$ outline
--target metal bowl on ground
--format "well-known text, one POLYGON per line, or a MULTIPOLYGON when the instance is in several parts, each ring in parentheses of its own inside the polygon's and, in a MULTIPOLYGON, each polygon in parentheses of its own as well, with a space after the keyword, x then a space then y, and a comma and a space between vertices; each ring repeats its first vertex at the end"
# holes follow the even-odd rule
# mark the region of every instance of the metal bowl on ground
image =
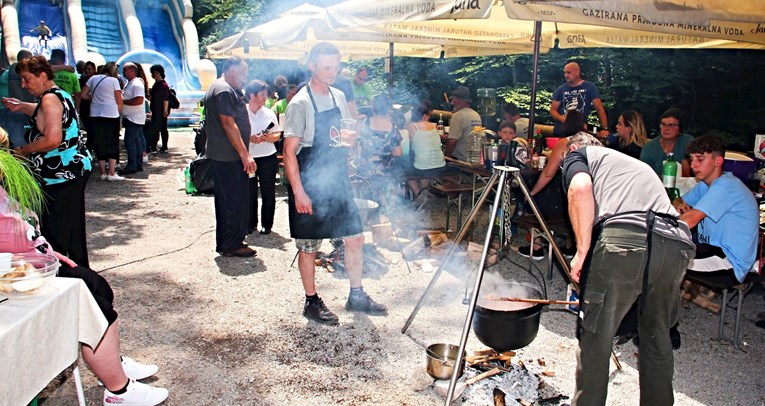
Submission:
MULTIPOLYGON (((427 367, 427 373, 435 379, 445 380, 450 379, 454 369, 454 365, 457 358, 459 347, 451 344, 438 343, 429 346, 426 351, 427 367)), ((458 377, 461 377, 464 371, 464 358, 465 354, 463 351, 463 362, 459 365, 458 377)))
MULTIPOLYGON (((474 333, 481 343, 499 352, 513 350, 525 347, 535 339, 538 332, 543 305, 537 304, 491 300, 482 292, 475 308, 472 325, 474 333)), ((531 286, 517 283, 509 283, 510 291, 514 292, 515 297, 533 299, 543 299, 542 295, 539 290, 531 286)))
POLYGON ((374 201, 366 199, 354 198, 354 201, 358 209, 361 220, 362 226, 367 226, 372 220, 379 221, 379 215, 380 207, 378 203, 374 201))

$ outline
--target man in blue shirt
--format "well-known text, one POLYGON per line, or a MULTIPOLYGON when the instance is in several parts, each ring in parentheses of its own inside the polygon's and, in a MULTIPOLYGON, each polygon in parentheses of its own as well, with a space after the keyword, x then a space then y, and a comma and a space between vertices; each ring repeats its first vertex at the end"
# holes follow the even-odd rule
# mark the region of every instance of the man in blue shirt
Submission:
POLYGON ((571 110, 577 110, 583 114, 585 119, 589 116, 591 103, 595 108, 598 115, 601 128, 597 135, 601 140, 608 136, 608 118, 602 103, 598 89, 593 83, 582 79, 579 65, 573 61, 564 66, 564 75, 566 83, 557 88, 553 95, 550 113, 555 121, 554 132, 554 137, 563 137, 560 132, 561 127, 566 117, 566 113, 571 110))
POLYGON ((756 260, 759 220, 759 212, 757 204, 750 190, 737 178, 728 172, 723 172, 723 168, 725 149, 722 140, 716 136, 706 135, 696 139, 688 145, 687 151, 690 156, 692 170, 699 183, 682 197, 674 200, 673 204, 681 214, 680 219, 684 221, 691 227, 697 226, 698 240, 695 259, 689 264, 688 274, 699 272, 712 272, 724 280, 733 284, 743 281, 756 260))

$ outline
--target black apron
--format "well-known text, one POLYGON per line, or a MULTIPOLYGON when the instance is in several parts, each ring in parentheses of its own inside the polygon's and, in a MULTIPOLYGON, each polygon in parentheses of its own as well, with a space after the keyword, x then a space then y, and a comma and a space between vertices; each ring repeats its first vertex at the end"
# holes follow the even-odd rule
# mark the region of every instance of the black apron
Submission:
POLYGON ((300 178, 304 189, 312 202, 313 215, 298 213, 295 206, 295 199, 292 189, 288 187, 289 203, 289 218, 291 237, 305 239, 338 238, 362 233, 362 227, 357 206, 354 202, 348 172, 348 160, 349 148, 341 143, 340 132, 342 114, 330 89, 334 107, 322 112, 318 111, 310 86, 306 87, 314 112, 314 137, 312 147, 303 147, 297 156, 300 178))
MULTIPOLYGON (((654 212, 652 209, 645 212, 639 211, 630 211, 604 217, 599 222, 594 225, 591 239, 592 243, 582 267, 579 284, 580 288, 579 296, 580 303, 586 303, 585 298, 585 294, 592 256, 595 248, 595 242, 599 239, 606 221, 615 218, 631 214, 646 214, 646 250, 641 289, 641 294, 635 303, 625 316, 617 330, 617 335, 624 335, 624 333, 631 332, 637 330, 637 316, 642 313, 646 301, 649 278, 650 260, 652 245, 652 240, 656 218, 658 217, 673 227, 679 227, 678 222, 679 218, 669 214, 654 212)), ((576 337, 580 338, 580 333, 582 318, 577 316, 577 322, 576 337)))

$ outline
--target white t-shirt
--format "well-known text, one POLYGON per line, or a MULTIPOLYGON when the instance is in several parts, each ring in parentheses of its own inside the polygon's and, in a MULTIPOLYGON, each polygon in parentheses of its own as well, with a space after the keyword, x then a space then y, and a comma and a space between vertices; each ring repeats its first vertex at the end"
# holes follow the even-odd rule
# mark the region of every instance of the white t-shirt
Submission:
MULTIPOLYGON (((249 107, 247 108, 251 130, 251 135, 257 135, 261 133, 267 128, 270 123, 274 123, 274 127, 268 132, 273 133, 281 131, 277 118, 274 112, 270 109, 262 107, 254 114, 249 107)), ((276 153, 276 149, 274 143, 268 142, 262 142, 260 143, 249 143, 249 152, 251 156, 255 158, 262 157, 266 157, 276 153)))
POLYGON ((97 117, 118 118, 120 114, 118 109, 114 92, 121 90, 118 79, 110 76, 100 74, 98 75, 93 75, 86 83, 92 95, 91 101, 90 112, 90 117, 97 117))
MULTIPOLYGON (((313 143, 314 131, 314 109, 307 91, 307 84, 293 98, 288 105, 285 114, 286 117, 285 122, 284 137, 301 137, 300 148, 305 147, 311 147, 313 143)), ((319 112, 326 111, 334 108, 334 104, 338 106, 341 112, 342 118, 353 118, 348 107, 344 93, 336 88, 330 87, 331 94, 322 95, 314 91, 312 93, 319 112), (335 103, 333 104, 333 96, 334 96, 335 103)))
MULTIPOLYGON (((146 116, 144 103, 132 106, 123 103, 123 115, 126 119, 135 124, 144 125, 146 120, 146 116)), ((122 93, 123 95, 123 100, 127 100, 139 97, 145 97, 145 89, 143 80, 137 76, 127 84, 122 93)))

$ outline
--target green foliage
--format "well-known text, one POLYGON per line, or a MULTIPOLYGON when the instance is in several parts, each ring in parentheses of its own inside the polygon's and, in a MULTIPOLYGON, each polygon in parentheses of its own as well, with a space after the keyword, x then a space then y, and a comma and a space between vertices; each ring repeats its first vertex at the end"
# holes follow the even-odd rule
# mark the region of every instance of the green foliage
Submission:
POLYGON ((224 38, 255 26, 264 22, 264 14, 272 0, 195 0, 191 2, 194 10, 193 18, 200 36, 200 45, 203 49, 205 46, 224 38))
POLYGON ((26 164, 19 159, 12 153, 4 150, 0 150, 0 184, 6 191, 11 201, 18 203, 17 209, 21 212, 30 211, 40 214, 43 206, 43 196, 42 191, 35 177, 26 164))

